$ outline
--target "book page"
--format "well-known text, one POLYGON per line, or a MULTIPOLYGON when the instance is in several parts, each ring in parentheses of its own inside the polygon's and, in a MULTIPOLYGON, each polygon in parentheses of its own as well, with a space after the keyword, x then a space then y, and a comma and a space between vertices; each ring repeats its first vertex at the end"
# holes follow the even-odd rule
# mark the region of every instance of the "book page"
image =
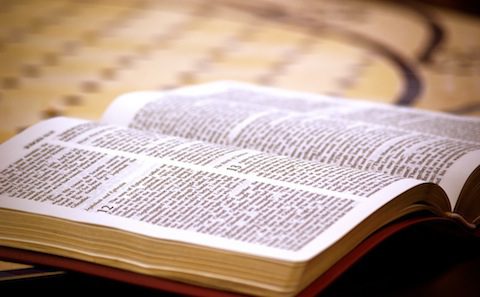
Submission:
POLYGON ((180 88, 170 92, 171 95, 193 97, 199 97, 236 102, 251 103, 299 112, 305 112, 335 118, 383 125, 413 131, 480 143, 480 119, 477 117, 461 116, 445 113, 419 109, 357 99, 357 100, 343 98, 261 86, 252 84, 230 81, 221 81, 194 86, 180 88))
POLYGON ((168 92, 136 92, 119 97, 103 116, 104 121, 126 124, 130 123, 134 114, 147 102, 167 96, 181 98, 190 97, 236 102, 248 103, 299 112, 309 113, 329 117, 376 124, 413 131, 480 143, 480 119, 476 117, 460 116, 444 113, 386 104, 364 100, 355 100, 296 91, 262 86, 234 81, 221 81, 179 88, 168 92), (131 96, 139 99, 131 100, 131 96), (128 108, 124 108, 127 104, 128 108))
MULTIPOLYGON (((401 109, 395 115, 383 117, 384 112, 379 112, 377 117, 372 116, 371 121, 347 118, 348 113, 358 115, 367 112, 365 108, 340 108, 338 117, 331 111, 337 109, 336 101, 330 99, 320 100, 317 105, 309 99, 296 106, 294 99, 288 99, 289 93, 278 100, 280 90, 269 90, 274 95, 267 97, 267 91, 251 97, 252 90, 247 88, 236 89, 227 84, 213 84, 197 90, 193 87, 165 94, 159 93, 141 93, 152 100, 147 104, 128 110, 134 114, 127 123, 126 118, 110 116, 121 109, 122 101, 131 102, 138 94, 127 95, 120 99, 106 114, 104 120, 126 125, 133 128, 172 135, 219 144, 258 150, 270 153, 361 170, 372 171, 408 178, 414 178, 443 185, 454 206, 463 185, 471 172, 479 165, 480 142, 474 141, 480 122, 432 113, 423 114, 418 112, 401 109), (465 139, 439 136, 441 128, 432 124, 437 120, 449 122, 445 131, 464 131, 465 139), (451 166, 462 167, 464 171, 450 170, 451 166), (323 105, 327 114, 323 114, 319 105, 323 105), (423 126, 429 133, 418 132, 423 126), (411 115, 415 124, 407 123, 411 115), (462 165, 468 159, 468 166, 462 165), (412 114, 420 114, 416 119, 412 114)), ((385 108, 387 115, 394 113, 395 108, 385 108)))
POLYGON ((118 126, 106 125, 76 119, 56 118, 37 124, 0 146, 0 207, 42 214, 82 222, 107 226, 150 236, 287 260, 306 260, 331 245, 368 216, 393 198, 422 181, 327 165, 228 146, 220 146, 182 138, 145 132, 118 126))

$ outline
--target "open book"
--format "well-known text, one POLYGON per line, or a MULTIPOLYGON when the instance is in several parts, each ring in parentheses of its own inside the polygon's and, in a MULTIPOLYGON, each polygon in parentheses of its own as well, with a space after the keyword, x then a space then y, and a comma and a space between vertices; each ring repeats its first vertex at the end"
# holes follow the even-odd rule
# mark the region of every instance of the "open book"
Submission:
POLYGON ((467 228, 475 229, 480 220, 480 119, 329 97, 227 81, 197 85, 164 92, 138 92, 126 94, 116 99, 98 122, 63 117, 46 120, 27 129, 0 146, 0 246, 65 257, 141 274, 228 291, 259 295, 291 296, 300 292, 373 233, 389 223, 410 214, 427 212, 435 216, 452 218, 467 228))

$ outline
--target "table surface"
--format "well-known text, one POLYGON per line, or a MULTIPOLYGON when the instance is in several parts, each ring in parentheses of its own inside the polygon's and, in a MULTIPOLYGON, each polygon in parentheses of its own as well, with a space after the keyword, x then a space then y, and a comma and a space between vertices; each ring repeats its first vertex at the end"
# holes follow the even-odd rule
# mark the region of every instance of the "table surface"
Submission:
MULTIPOLYGON (((148 89, 165 90, 185 85, 229 79, 350 98, 354 100, 363 99, 480 117, 480 18, 455 11, 414 2, 398 3, 383 1, 265 1, 224 0, 220 1, 186 0, 168 1, 120 0, 87 1, 46 0, 42 1, 3 1, 0 13, 0 143, 25 128, 45 118, 61 115, 97 120, 109 103, 117 96, 125 92, 148 89)), ((16 266, 0 262, 0 271, 16 266)))
POLYGON ((234 0, 212 1, 190 0, 168 1, 118 0, 88 1, 47 0, 43 1, 5 1, 0 12, 0 142, 44 118, 61 115, 98 119, 106 107, 116 96, 129 91, 150 89, 163 90, 185 85, 225 79, 230 79, 346 97, 354 100, 358 98, 468 115, 480 116, 480 19, 474 16, 412 2, 402 4, 384 1, 240 1, 234 0))

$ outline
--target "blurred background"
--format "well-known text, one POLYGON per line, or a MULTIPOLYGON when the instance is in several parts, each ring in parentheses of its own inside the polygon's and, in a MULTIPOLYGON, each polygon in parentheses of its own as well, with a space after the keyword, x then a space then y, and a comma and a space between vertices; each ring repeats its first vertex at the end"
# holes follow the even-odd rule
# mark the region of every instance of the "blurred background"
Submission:
POLYGON ((475 1, 335 1, 331 0, 299 1, 274 0, 251 1, 229 0, 214 1, 192 0, 163 1, 149 0, 123 0, 83 1, 63 0, 21 1, 0 0, 0 141, 4 141, 22 129, 44 118, 61 115, 98 119, 108 104, 117 96, 125 92, 148 89, 165 90, 186 85, 225 79, 230 79, 351 98, 362 99, 476 116, 480 115, 480 21, 475 1))

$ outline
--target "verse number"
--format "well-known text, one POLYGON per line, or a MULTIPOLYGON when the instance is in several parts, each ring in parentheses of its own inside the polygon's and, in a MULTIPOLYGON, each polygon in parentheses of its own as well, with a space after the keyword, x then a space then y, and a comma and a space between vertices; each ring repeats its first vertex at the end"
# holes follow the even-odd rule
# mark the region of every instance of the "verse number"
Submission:
POLYGON ((231 165, 227 167, 227 170, 235 171, 237 172, 241 170, 243 168, 239 165, 231 165))
POLYGON ((103 212, 107 213, 111 211, 114 207, 113 206, 103 205, 98 209, 97 208, 97 212, 103 212))

